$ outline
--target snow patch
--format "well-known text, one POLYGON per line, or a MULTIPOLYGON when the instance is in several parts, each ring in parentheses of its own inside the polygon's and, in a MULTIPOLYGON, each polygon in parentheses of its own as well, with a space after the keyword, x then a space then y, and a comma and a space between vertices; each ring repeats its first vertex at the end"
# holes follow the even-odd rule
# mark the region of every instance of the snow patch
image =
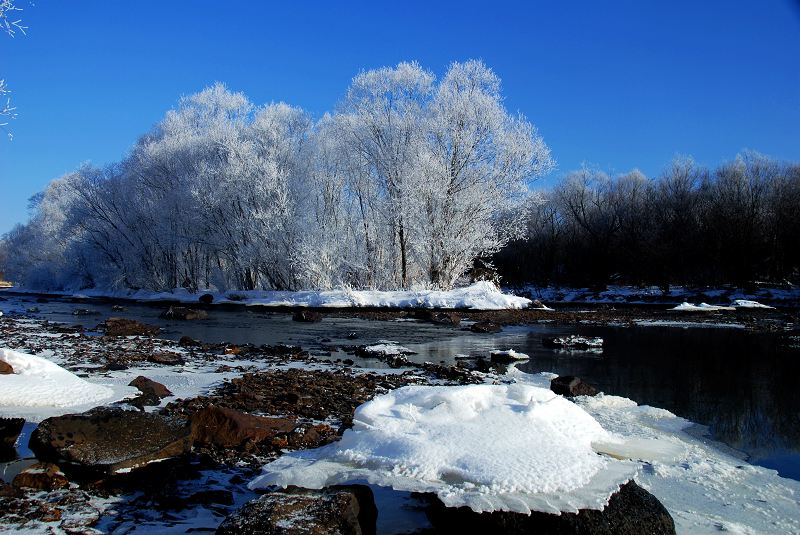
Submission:
POLYGON ((356 409, 353 428, 346 431, 340 441, 318 449, 289 453, 264 467, 264 473, 249 485, 254 489, 273 485, 318 488, 358 479, 404 491, 433 492, 448 506, 467 506, 478 512, 504 510, 528 513, 533 510, 555 513, 583 508, 601 509, 620 485, 634 476, 639 464, 598 455, 592 447, 592 442, 613 443, 617 440, 579 407, 546 389, 522 384, 506 385, 432 386, 407 386, 378 397, 356 409))
POLYGON ((62 409, 79 407, 109 401, 118 393, 114 389, 87 381, 79 377, 45 358, 0 348, 0 359, 13 367, 14 373, 9 375, 0 375, 0 413, 11 415, 21 413, 29 413, 24 409, 37 408, 55 408, 62 409))

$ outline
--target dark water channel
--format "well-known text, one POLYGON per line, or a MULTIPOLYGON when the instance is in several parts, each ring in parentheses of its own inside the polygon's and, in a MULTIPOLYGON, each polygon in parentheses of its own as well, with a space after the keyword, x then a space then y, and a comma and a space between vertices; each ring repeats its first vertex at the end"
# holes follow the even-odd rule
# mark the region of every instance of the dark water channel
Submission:
MULTIPOLYGON (((266 312, 248 309, 212 310, 208 321, 178 322, 158 319, 161 308, 141 305, 126 305, 126 311, 112 311, 110 303, 74 303, 59 299, 37 304, 34 299, 13 297, 0 302, 0 309, 6 313, 37 307, 36 317, 70 323, 79 323, 90 328, 111 315, 129 317, 163 327, 165 337, 175 339, 185 335, 208 342, 299 345, 321 356, 330 344, 368 344, 391 339, 419 353, 411 360, 453 363, 456 355, 486 356, 493 349, 512 349, 529 354, 531 359, 518 367, 532 373, 545 371, 563 375, 577 375, 607 393, 631 398, 639 403, 664 408, 680 416, 709 427, 713 437, 748 455, 750 462, 778 470, 782 476, 800 480, 800 351, 785 333, 752 333, 741 329, 721 328, 556 326, 547 324, 508 328, 496 335, 478 335, 460 329, 413 321, 373 321, 327 315, 321 323, 309 324, 293 322, 288 312, 266 312), (542 347, 542 337, 568 333, 603 337, 606 343, 601 354, 556 351, 542 347), (100 312, 94 316, 73 316, 72 311, 82 307, 100 312)), ((380 367, 382 363, 361 360, 359 364, 380 367)), ((345 358, 344 353, 334 353, 331 358, 345 358)))

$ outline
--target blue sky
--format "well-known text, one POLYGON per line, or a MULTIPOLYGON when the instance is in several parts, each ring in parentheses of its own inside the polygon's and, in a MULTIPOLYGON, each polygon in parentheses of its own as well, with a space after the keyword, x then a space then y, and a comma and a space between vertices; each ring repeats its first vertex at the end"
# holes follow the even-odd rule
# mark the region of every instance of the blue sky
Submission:
POLYGON ((318 116, 334 106, 357 71, 414 59, 440 76, 451 61, 480 57, 501 76, 507 108, 524 113, 540 130, 558 162, 558 171, 537 183, 545 187, 562 173, 586 163, 611 172, 622 172, 638 167, 650 176, 658 174, 675 154, 689 154, 708 166, 730 159, 747 147, 783 159, 800 160, 800 2, 790 0, 716 1, 533 2, 315 2, 103 1, 17 0, 29 32, 12 39, 0 35, 0 74, 12 88, 19 116, 11 125, 14 141, 0 140, 0 234, 27 217, 27 199, 49 181, 88 160, 100 164, 116 160, 182 96, 218 80, 246 93, 256 104, 282 100, 303 107, 318 116))

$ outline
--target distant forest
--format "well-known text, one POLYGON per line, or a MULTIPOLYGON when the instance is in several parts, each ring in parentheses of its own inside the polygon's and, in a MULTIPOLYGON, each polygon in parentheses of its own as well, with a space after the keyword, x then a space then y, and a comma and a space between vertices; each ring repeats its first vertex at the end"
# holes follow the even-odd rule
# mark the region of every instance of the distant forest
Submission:
POLYGON ((638 171, 612 177, 600 171, 585 169, 569 173, 532 208, 524 238, 511 242, 493 257, 494 263, 505 284, 561 285, 602 288, 609 284, 657 285, 665 287, 671 284, 708 285, 731 284, 747 286, 756 281, 781 282, 798 281, 800 268, 800 164, 779 162, 754 152, 747 152, 713 170, 703 168, 688 158, 677 158, 661 176, 651 180, 638 171))

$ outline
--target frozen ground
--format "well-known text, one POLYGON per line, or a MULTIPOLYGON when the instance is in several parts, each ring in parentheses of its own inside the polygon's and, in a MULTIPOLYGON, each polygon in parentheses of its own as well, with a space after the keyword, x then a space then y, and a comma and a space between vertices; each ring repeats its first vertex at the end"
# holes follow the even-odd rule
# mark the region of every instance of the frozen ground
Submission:
MULTIPOLYGON (((636 480, 660 499, 673 515, 680 533, 797 533, 800 529, 800 482, 778 477, 775 471, 750 465, 733 451, 705 437, 702 428, 665 410, 639 405, 627 398, 602 395, 594 398, 577 398, 576 403, 607 433, 625 439, 623 443, 605 443, 601 438, 592 448, 640 461, 636 480)), ((113 340, 58 331, 40 321, 21 318, 3 318, 4 325, 13 325, 13 329, 0 333, 0 345, 13 344, 71 371, 89 383, 111 388, 122 387, 139 374, 163 383, 179 397, 186 398, 202 394, 223 381, 256 369, 298 366, 305 367, 331 367, 321 363, 262 357, 256 358, 224 354, 224 347, 190 351, 166 340, 143 339, 138 337, 113 340), (184 366, 163 366, 136 359, 126 371, 108 371, 100 365, 105 355, 130 354, 140 350, 177 352, 187 360, 184 366)), ((104 517, 99 527, 116 532, 184 532, 188 528, 205 529, 221 520, 219 511, 202 505, 174 515, 172 525, 164 526, 162 514, 126 498, 121 502, 107 505, 128 512, 116 523, 113 517, 104 517)), ((197 481, 188 483, 187 493, 210 488, 233 489, 236 504, 253 495, 243 483, 231 483, 234 473, 209 472, 197 481)), ((505 376, 486 376, 487 383, 514 383, 525 386, 547 388, 553 375, 524 373, 513 369, 505 376)), ((424 405, 416 399, 396 400, 369 420, 374 425, 391 411, 402 411, 408 400, 409 406, 424 405)), ((505 411, 512 396, 504 395, 481 404, 475 411, 505 411)), ((506 459, 509 466, 531 453, 527 443, 525 448, 509 448, 506 459)), ((442 412, 459 413, 467 408, 447 399, 442 412)), ((441 482, 459 484, 457 471, 443 471, 441 482)), ((503 437, 509 427, 498 423, 499 427, 485 436, 503 437)), ((438 451, 432 451, 433 465, 444 466, 438 451)), ((440 441, 431 434, 421 434, 432 442, 440 441)))

